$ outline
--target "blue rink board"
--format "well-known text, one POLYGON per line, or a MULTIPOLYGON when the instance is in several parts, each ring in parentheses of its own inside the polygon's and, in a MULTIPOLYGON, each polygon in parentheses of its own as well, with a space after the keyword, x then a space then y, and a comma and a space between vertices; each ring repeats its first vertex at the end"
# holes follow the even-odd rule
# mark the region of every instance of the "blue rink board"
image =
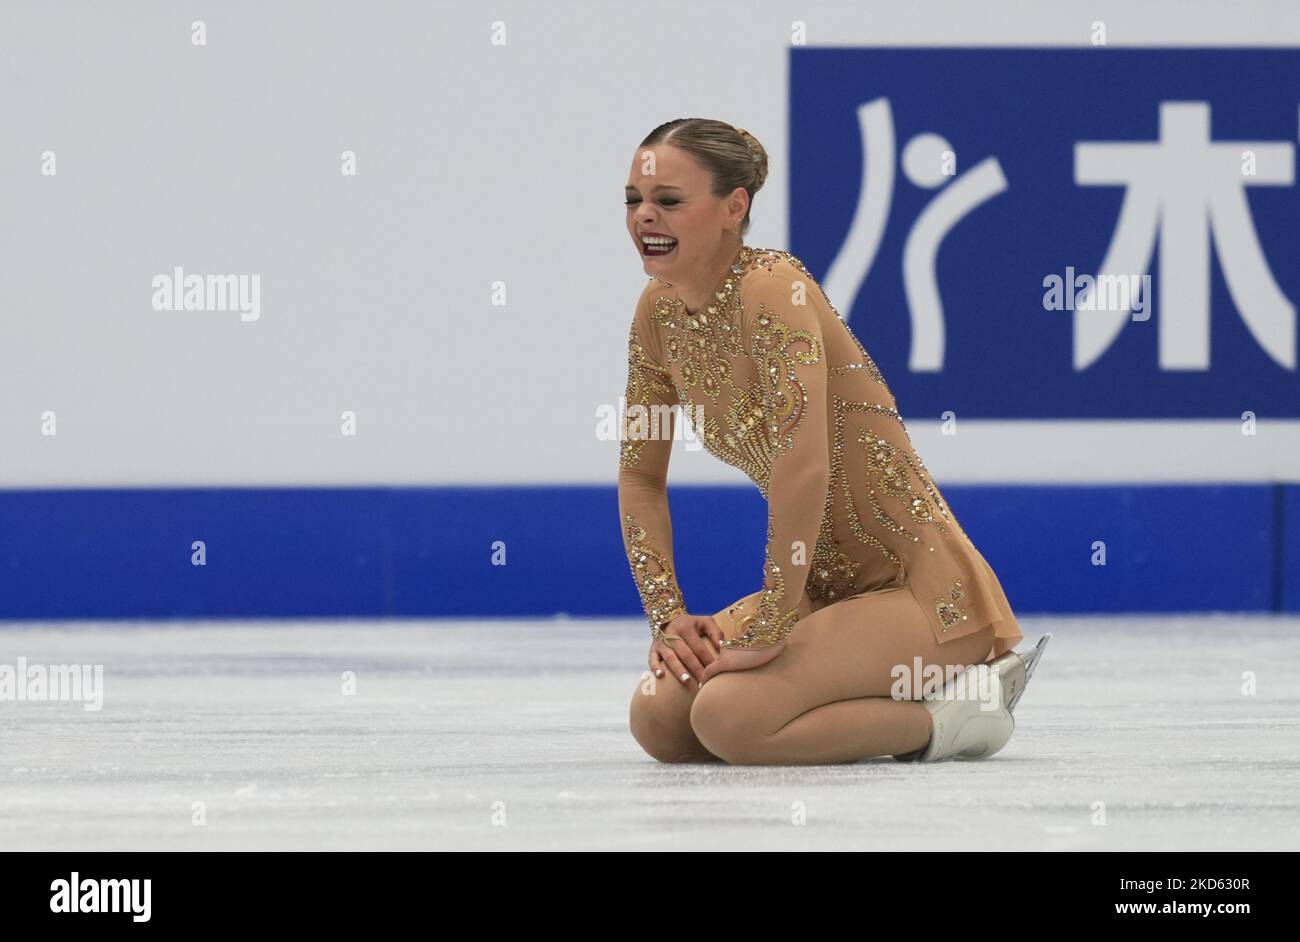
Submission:
MULTIPOLYGON (((0 490, 0 619, 450 616, 636 616, 640 611, 617 524, 615 487, 547 486, 492 488, 182 489, 0 490), (206 566, 191 565, 191 544, 198 539, 206 544, 206 566), (496 541, 504 545, 506 566, 492 565, 496 541)), ((1013 606, 1019 613, 1300 611, 1300 485, 947 486, 944 494, 1002 581, 1013 606), (1106 543, 1106 566, 1093 565, 1094 540, 1106 543)), ((761 585, 765 503, 752 487, 683 485, 670 488, 679 579, 690 610, 709 614, 761 585)))

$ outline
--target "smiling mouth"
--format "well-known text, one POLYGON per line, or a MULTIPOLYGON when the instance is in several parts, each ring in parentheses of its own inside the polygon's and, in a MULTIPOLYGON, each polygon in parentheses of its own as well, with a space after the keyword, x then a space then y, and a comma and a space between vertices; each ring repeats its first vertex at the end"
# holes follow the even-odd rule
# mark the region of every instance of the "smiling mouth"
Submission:
POLYGON ((651 257, 661 257, 671 254, 677 246, 677 240, 670 237, 660 236, 641 236, 639 242, 644 256, 651 257))

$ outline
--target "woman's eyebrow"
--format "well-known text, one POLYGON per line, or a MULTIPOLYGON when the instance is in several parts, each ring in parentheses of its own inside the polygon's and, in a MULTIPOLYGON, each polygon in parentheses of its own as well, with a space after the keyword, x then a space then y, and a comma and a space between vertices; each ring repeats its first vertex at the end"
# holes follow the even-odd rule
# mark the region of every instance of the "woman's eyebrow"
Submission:
MULTIPOLYGON (((656 191, 668 189, 680 190, 681 187, 671 184, 657 184, 652 191, 656 191)), ((625 186, 625 190, 631 190, 635 191, 636 187, 630 185, 625 186)))

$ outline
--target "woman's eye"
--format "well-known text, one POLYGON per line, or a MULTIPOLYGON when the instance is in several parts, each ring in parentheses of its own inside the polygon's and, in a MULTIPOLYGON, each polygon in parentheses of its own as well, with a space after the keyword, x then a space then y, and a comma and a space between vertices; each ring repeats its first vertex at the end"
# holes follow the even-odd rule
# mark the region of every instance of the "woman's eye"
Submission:
POLYGON ((673 199, 666 199, 661 201, 661 205, 668 206, 675 205, 680 201, 673 199))
POLYGON ((627 199, 624 204, 629 206, 637 204, 641 200, 635 200, 627 199))

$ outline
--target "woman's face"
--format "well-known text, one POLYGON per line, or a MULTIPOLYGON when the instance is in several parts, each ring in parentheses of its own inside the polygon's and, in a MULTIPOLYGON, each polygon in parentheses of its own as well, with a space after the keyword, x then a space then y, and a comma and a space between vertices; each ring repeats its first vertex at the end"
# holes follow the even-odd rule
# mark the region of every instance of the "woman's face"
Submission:
POLYGON ((715 267, 718 256, 727 250, 726 228, 744 218, 743 188, 739 188, 729 197, 716 198, 711 194, 712 178, 706 169, 685 152, 671 145, 660 144, 639 149, 634 158, 626 190, 627 228, 641 256, 647 274, 672 284, 690 281, 715 267))

